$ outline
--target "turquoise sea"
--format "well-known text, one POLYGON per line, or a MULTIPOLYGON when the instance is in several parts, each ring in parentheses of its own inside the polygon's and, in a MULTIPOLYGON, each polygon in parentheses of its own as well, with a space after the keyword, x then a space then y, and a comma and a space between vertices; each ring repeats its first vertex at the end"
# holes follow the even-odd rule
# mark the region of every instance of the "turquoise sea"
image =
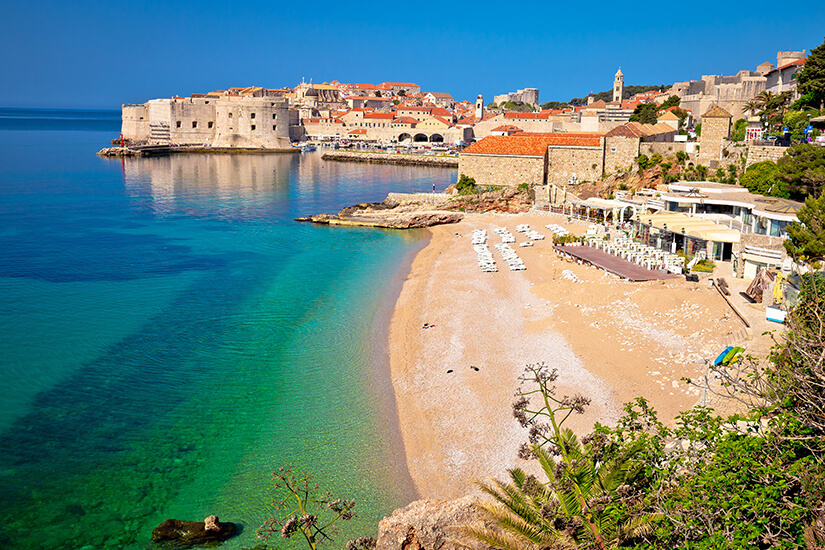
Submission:
MULTIPOLYGON (((180 155, 123 161, 98 158, 94 153, 119 133, 119 111, 0 110, 0 511, 0 548, 51 549, 150 548, 151 529, 166 518, 201 520, 210 513, 239 524, 243 532, 223 548, 250 548, 259 543, 254 531, 272 511, 271 471, 290 462, 313 473, 321 487, 358 503, 358 518, 344 524, 334 548, 357 536, 375 535, 380 518, 415 498, 398 436, 386 355, 387 322, 411 256, 424 245, 426 233, 320 227, 293 222, 294 217, 384 198, 389 191, 423 191, 455 182, 454 170, 323 162, 319 153, 299 155, 180 155)), ((279 537, 270 547, 287 546, 279 537)))

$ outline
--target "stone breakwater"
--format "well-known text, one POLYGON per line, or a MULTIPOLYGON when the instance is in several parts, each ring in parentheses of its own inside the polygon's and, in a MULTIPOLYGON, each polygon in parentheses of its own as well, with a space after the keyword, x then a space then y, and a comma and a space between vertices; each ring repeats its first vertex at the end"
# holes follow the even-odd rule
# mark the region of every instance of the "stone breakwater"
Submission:
POLYGON ((326 160, 348 162, 360 162, 405 165, 431 166, 451 168, 457 168, 459 163, 457 157, 448 157, 387 153, 360 152, 348 151, 325 152, 321 159, 326 160))

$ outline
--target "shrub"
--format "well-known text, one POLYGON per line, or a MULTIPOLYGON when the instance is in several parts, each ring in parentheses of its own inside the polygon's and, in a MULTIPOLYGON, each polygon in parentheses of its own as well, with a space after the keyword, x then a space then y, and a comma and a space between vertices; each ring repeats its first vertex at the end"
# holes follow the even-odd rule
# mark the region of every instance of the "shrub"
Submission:
POLYGON ((460 195, 464 195, 471 194, 476 192, 476 183, 474 179, 463 174, 461 174, 456 184, 456 189, 460 195))

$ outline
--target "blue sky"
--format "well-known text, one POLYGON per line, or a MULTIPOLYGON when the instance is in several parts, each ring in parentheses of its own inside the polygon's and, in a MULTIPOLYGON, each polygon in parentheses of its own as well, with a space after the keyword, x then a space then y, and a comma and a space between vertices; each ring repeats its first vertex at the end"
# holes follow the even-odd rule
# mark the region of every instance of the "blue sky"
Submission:
POLYGON ((670 84, 711 74, 731 74, 766 61, 776 62, 776 50, 810 50, 825 41, 825 4, 818 2, 790 4, 760 1, 737 3, 699 1, 660 8, 616 2, 511 4, 503 3, 352 2, 164 1, 59 2, 48 0, 16 1, 0 0, 1 107, 119 108, 120 104, 246 85, 293 86, 302 80, 356 82, 413 81, 427 91, 447 91, 458 99, 473 99, 481 92, 489 103, 493 95, 527 87, 539 87, 541 101, 562 100, 610 89, 616 69, 621 65, 626 84, 670 84))

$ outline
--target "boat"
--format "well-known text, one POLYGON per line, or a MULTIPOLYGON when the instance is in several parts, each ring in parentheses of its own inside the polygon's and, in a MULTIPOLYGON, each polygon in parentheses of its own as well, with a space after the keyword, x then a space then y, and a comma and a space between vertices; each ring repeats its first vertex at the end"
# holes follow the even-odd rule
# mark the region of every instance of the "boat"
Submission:
POLYGON ((316 147, 314 145, 310 144, 305 144, 301 146, 301 152, 303 153, 316 151, 316 147))
POLYGON ((732 346, 728 346, 720 353, 714 361, 713 364, 716 366, 721 365, 724 359, 727 355, 733 348, 732 346))

